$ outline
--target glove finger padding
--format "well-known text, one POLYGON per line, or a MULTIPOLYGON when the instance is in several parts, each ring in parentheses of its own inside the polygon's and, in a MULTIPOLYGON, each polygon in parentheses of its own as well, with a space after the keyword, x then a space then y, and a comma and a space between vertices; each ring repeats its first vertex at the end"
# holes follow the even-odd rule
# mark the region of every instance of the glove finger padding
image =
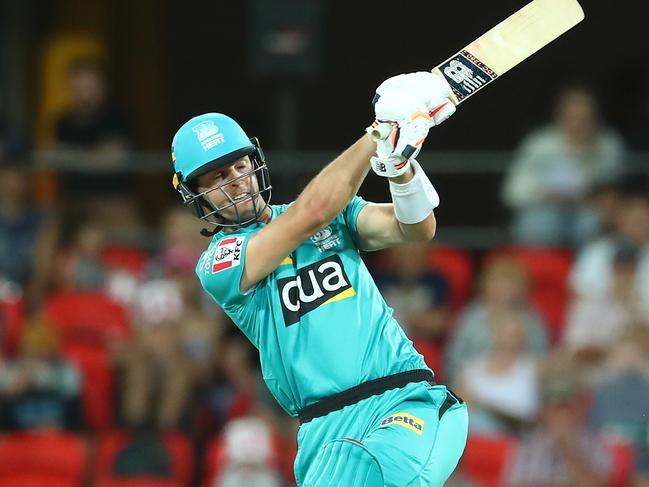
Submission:
POLYGON ((424 113, 420 113, 407 122, 400 124, 393 122, 375 123, 366 130, 372 135, 376 127, 381 127, 382 133, 386 134, 386 127, 391 128, 384 138, 372 137, 377 145, 377 155, 371 158, 372 168, 378 175, 385 177, 397 177, 408 170, 408 160, 417 156, 427 136, 429 127, 429 116, 424 113))
POLYGON ((395 122, 375 122, 372 126, 368 127, 367 131, 372 137, 376 144, 376 156, 370 157, 371 166, 374 172, 378 175, 384 177, 395 177, 400 175, 407 171, 408 167, 408 159, 401 156, 394 151, 400 137, 400 126, 395 122), (381 137, 376 137, 372 135, 373 127, 381 127, 381 137))

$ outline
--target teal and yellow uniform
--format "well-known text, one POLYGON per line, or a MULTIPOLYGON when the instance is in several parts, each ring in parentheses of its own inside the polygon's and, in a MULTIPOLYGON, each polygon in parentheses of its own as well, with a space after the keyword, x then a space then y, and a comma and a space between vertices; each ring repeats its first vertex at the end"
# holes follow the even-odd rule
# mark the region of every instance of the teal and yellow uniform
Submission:
MULTIPOLYGON (((263 377, 268 387, 279 403, 290 415, 297 416, 300 410, 325 398, 368 381, 403 372, 428 368, 392 315, 359 254, 357 240, 356 219, 367 202, 356 196, 347 207, 325 228, 312 236, 288 255, 277 269, 244 294, 239 290, 249 239, 265 224, 255 223, 228 233, 218 232, 199 260, 196 270, 204 288, 259 350, 263 377)), ((466 441, 466 407, 442 386, 422 381, 376 395, 302 424, 298 437, 299 451, 295 467, 298 484, 306 486, 325 485, 442 485, 457 463, 466 441), (444 421, 439 421, 441 407, 444 421)), ((273 219, 285 211, 290 205, 271 206, 273 219)))

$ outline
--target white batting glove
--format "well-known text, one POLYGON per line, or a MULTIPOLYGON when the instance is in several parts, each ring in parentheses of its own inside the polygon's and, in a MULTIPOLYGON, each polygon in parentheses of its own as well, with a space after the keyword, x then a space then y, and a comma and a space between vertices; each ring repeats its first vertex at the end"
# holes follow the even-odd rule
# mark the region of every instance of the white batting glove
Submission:
POLYGON ((373 102, 377 120, 401 121, 407 119, 411 116, 411 107, 407 105, 398 106, 391 97, 399 97, 406 94, 418 104, 426 107, 426 111, 431 117, 431 126, 438 125, 450 117, 455 111, 455 106, 451 100, 453 96, 451 87, 443 78, 430 72, 416 72, 394 76, 384 81, 377 89, 373 102))
MULTIPOLYGON (((379 138, 373 137, 377 147, 376 155, 370 159, 372 169, 378 175, 384 177, 397 177, 409 170, 409 160, 417 156, 420 151, 428 133, 429 127, 427 119, 422 117, 417 117, 413 120, 400 124, 396 122, 384 122, 380 125, 390 128, 386 138, 379 138)), ((374 128, 380 124, 376 122, 371 126, 367 130, 371 135, 374 128)))
POLYGON ((450 99, 452 91, 447 82, 438 76, 428 72, 418 72, 395 76, 385 81, 378 87, 373 101, 375 108, 376 120, 367 130, 377 145, 377 156, 371 158, 372 168, 378 175, 385 177, 396 177, 406 172, 409 168, 408 159, 416 157, 421 149, 430 128, 441 123, 455 113, 455 106, 450 99))

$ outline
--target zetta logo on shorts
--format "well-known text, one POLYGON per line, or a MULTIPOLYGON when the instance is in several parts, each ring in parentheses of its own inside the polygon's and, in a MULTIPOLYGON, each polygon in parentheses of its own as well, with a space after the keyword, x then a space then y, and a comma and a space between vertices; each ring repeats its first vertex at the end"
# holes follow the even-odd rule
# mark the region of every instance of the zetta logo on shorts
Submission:
POLYGON ((386 427, 393 424, 399 425, 404 427, 413 431, 419 435, 423 434, 424 425, 424 421, 410 414, 403 412, 397 412, 387 417, 381 421, 379 427, 386 427))
POLYGON ((222 239, 217 245, 212 266, 212 272, 215 273, 234 267, 241 265, 241 255, 243 243, 246 237, 244 236, 222 239))
POLYGON ((277 282, 285 325, 289 326, 299 322, 301 317, 319 307, 340 300, 355 296, 355 292, 346 274, 341 260, 338 255, 334 255, 297 270, 297 276, 280 279, 277 282))

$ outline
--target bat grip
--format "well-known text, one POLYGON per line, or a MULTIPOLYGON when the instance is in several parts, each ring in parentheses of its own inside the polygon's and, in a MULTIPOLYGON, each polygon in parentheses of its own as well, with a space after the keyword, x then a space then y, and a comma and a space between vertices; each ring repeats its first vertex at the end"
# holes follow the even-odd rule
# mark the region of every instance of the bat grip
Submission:
POLYGON ((389 122, 380 122, 369 132, 373 139, 384 140, 389 136, 392 130, 392 124, 389 122))

